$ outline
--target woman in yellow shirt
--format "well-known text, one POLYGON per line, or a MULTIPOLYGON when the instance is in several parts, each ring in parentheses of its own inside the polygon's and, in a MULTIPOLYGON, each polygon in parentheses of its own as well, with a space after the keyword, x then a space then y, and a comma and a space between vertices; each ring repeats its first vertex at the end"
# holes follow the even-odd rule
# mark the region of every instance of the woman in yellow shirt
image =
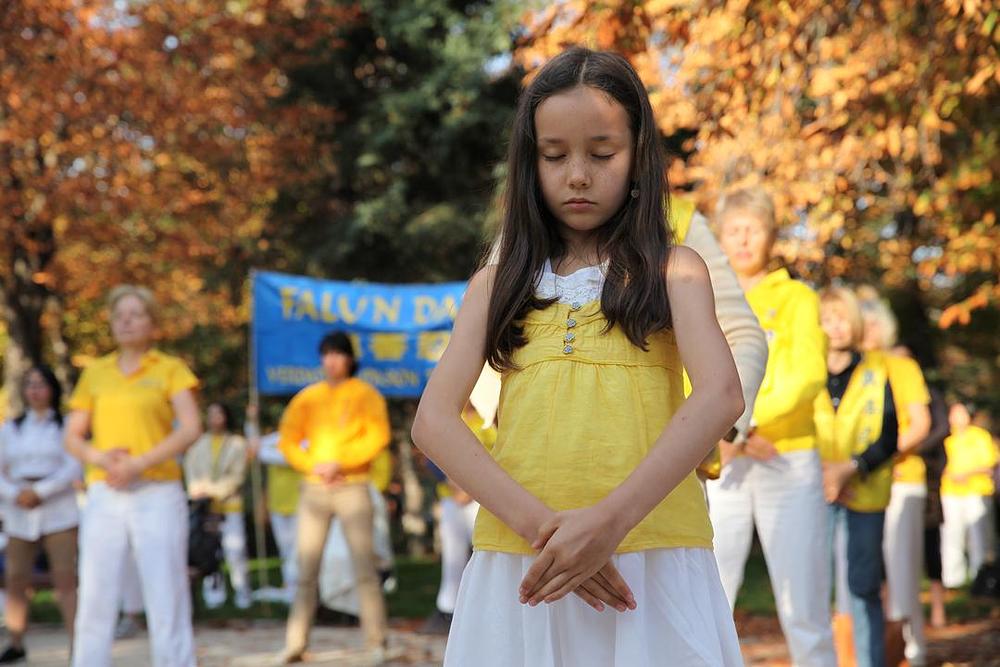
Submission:
POLYGON ((885 356, 879 351, 860 353, 862 318, 855 294, 847 288, 827 288, 820 295, 821 323, 829 340, 827 385, 816 399, 815 414, 818 448, 823 461, 823 491, 829 506, 828 550, 832 551, 836 580, 836 603, 839 612, 852 620, 853 649, 859 667, 884 667, 886 657, 884 643, 884 617, 880 592, 882 580, 882 542, 885 513, 889 500, 892 477, 891 464, 897 448, 898 427, 885 356))
POLYGON ((726 194, 715 213, 720 242, 768 339, 769 354, 762 384, 753 407, 752 432, 741 446, 721 443, 723 467, 721 478, 707 483, 710 513, 715 531, 715 551, 729 602, 733 607, 740 588, 755 526, 767 561, 782 627, 794 664, 835 666, 829 607, 830 574, 824 558, 827 514, 821 492, 821 463, 816 448, 813 402, 826 381, 825 338, 820 328, 817 295, 803 283, 792 279, 785 269, 768 272, 776 231, 775 210, 769 196, 760 189, 743 189, 726 194))
POLYGON ((960 402, 951 407, 949 418, 952 433, 945 441, 947 460, 941 484, 941 498, 944 520, 942 527, 942 581, 947 588, 956 588, 965 584, 969 576, 974 577, 984 562, 995 559, 994 532, 991 520, 992 499, 995 489, 993 476, 998 462, 997 445, 988 431, 971 424, 971 410, 960 402), (968 544, 968 561, 966 561, 966 544, 968 544))
MULTIPOLYGON (((893 480, 890 501, 885 514, 883 549, 887 586, 886 615, 889 622, 902 625, 906 657, 913 666, 925 664, 927 650, 920 590, 922 574, 925 505, 927 501, 926 468, 918 448, 926 439, 931 427, 930 403, 931 397, 919 365, 911 358, 893 352, 898 324, 891 310, 872 288, 858 288, 857 293, 864 323, 863 350, 884 352, 898 420, 898 449, 893 468, 893 480)), ((891 637, 896 631, 895 626, 886 631, 891 637)))
POLYGON ((116 352, 96 360, 86 367, 69 402, 71 411, 66 429, 66 448, 86 465, 87 499, 81 523, 79 597, 73 656, 73 667, 110 666, 112 640, 118 613, 122 575, 130 546, 134 554, 143 593, 151 642, 151 664, 157 667, 189 667, 195 665, 189 588, 187 577, 187 499, 182 485, 179 458, 201 434, 201 422, 194 392, 199 382, 182 361, 153 348, 156 318, 155 302, 149 289, 122 285, 111 292, 109 299, 112 332, 118 347, 116 352))
MULTIPOLYGON (((241 609, 248 609, 251 603, 246 544, 246 534, 242 490, 246 475, 248 458, 246 439, 232 431, 233 418, 228 407, 217 402, 208 405, 206 413, 207 432, 184 455, 184 470, 188 493, 192 500, 210 499, 212 512, 223 515, 222 534, 222 546, 235 595, 235 605, 241 609)), ((221 607, 226 598, 226 588, 220 572, 203 579, 203 598, 209 608, 221 607)))

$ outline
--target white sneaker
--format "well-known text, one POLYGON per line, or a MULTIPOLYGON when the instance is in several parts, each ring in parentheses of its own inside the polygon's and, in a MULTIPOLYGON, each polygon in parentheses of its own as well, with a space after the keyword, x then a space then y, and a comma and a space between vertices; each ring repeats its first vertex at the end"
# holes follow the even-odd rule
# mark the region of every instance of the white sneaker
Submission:
POLYGON ((224 605, 227 597, 225 583, 220 574, 216 573, 205 578, 202 585, 202 596, 207 608, 211 610, 218 609, 224 605))
POLYGON ((236 592, 235 597, 235 605, 238 609, 243 610, 249 609, 252 604, 251 594, 250 594, 249 590, 243 589, 236 592))

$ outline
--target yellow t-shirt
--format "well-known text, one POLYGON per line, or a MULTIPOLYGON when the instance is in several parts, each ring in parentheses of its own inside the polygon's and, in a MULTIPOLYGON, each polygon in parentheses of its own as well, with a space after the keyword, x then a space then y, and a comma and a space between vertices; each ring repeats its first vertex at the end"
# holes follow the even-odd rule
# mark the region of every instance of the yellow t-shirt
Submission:
POLYGON ((270 465, 267 469, 267 499, 268 511, 271 513, 289 516, 297 513, 302 475, 296 471, 288 467, 280 465, 270 465))
MULTIPOLYGON (((892 390, 900 435, 905 433, 910 425, 909 406, 913 404, 930 405, 930 395, 920 367, 912 358, 887 354, 886 361, 889 382, 892 390)), ((926 483, 926 468, 922 457, 917 452, 899 457, 893 469, 894 482, 922 484, 926 483)))
MULTIPOLYGON (((555 511, 592 506, 621 484, 646 456, 684 398, 681 362, 672 332, 660 332, 649 336, 647 352, 633 345, 618 325, 605 333, 607 322, 596 301, 575 310, 560 303, 529 312, 523 323, 527 344, 515 351, 513 361, 517 370, 503 374, 498 435, 490 454, 515 481, 555 511)), ((712 530, 701 485, 693 471, 628 534, 617 549, 618 553, 670 547, 712 548, 712 530)), ((532 554, 531 546, 489 511, 479 510, 472 543, 477 550, 532 554)))
POLYGON ((989 432, 979 427, 970 426, 960 433, 953 434, 946 438, 944 444, 947 457, 947 463, 941 483, 941 495, 956 496, 992 496, 996 490, 992 474, 981 473, 973 475, 965 481, 960 483, 950 479, 949 475, 962 473, 979 468, 995 467, 999 461, 997 447, 989 432))
MULTIPOLYGON (((182 391, 197 388, 198 380, 181 359, 152 349, 143 356, 138 370, 127 376, 118 367, 119 354, 114 353, 98 359, 85 368, 69 401, 70 409, 91 413, 92 445, 99 450, 106 451, 122 447, 128 449, 132 456, 141 455, 151 450, 171 433, 175 416, 170 399, 182 391)), ((142 473, 142 479, 153 481, 177 481, 183 479, 179 461, 167 460, 149 468, 142 473)), ((87 465, 86 479, 89 484, 105 479, 105 470, 87 465)))
POLYGON ((348 482, 367 482, 370 478, 370 467, 373 460, 390 442, 391 434, 386 401, 374 387, 357 378, 352 378, 334 387, 325 382, 319 382, 302 389, 289 404, 281 421, 279 449, 293 468, 306 475, 307 481, 312 481, 311 471, 317 463, 335 462, 340 464, 348 482), (299 444, 308 440, 307 449, 299 444))
POLYGON ((807 285, 791 278, 784 268, 769 274, 746 293, 746 298, 767 337, 769 353, 764 377, 754 405, 753 421, 759 434, 773 443, 778 451, 784 453, 815 448, 816 444, 813 404, 818 394, 826 387, 826 338, 820 326, 818 297, 807 285))

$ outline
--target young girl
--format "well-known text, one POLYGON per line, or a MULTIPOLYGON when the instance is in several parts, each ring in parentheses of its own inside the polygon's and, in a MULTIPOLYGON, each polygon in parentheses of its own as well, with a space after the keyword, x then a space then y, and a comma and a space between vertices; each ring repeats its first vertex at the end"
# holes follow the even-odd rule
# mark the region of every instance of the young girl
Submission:
POLYGON ((463 579, 444 664, 561 666, 726 665, 742 664, 735 629, 712 552, 712 529, 694 468, 743 413, 744 403, 732 355, 715 317, 709 273, 698 255, 685 247, 671 248, 666 225, 664 160, 649 101, 636 72, 618 55, 573 48, 546 64, 522 95, 511 141, 498 257, 471 279, 449 346, 430 380, 413 427, 413 438, 458 486, 482 504, 473 539, 475 551, 463 579), (497 442, 488 453, 459 417, 485 360, 503 373, 497 442), (681 368, 687 369, 694 390, 684 401, 681 368))

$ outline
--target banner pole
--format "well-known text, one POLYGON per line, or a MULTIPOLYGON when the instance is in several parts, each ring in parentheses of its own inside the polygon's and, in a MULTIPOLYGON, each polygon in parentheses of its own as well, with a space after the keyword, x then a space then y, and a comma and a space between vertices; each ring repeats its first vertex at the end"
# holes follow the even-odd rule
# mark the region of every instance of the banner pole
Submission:
MULTIPOLYGON (((263 495, 259 446, 250 465, 252 511, 255 530, 255 542, 258 561, 257 579, 260 588, 269 588, 269 576, 266 564, 265 513, 260 505, 263 495)), ((260 413, 259 399, 260 399, 257 377, 257 357, 255 327, 255 299, 256 269, 251 269, 249 274, 250 282, 250 306, 248 336, 249 403, 256 408, 251 424, 259 445, 261 436, 259 417, 260 413)))

